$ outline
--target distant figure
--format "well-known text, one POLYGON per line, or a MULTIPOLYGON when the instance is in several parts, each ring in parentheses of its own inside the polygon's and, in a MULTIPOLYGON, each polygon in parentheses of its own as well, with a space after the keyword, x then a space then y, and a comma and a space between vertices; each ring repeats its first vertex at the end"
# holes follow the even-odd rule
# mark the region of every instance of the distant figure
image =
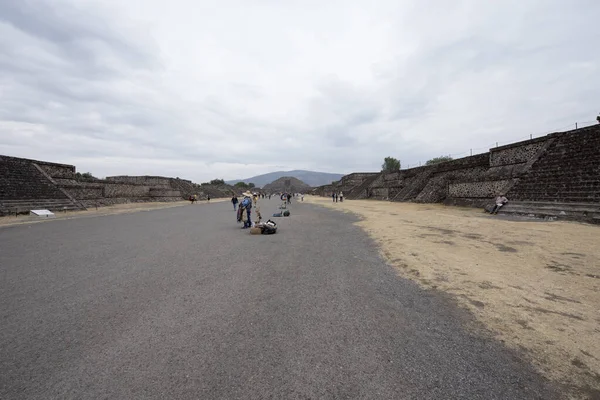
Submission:
POLYGON ((495 205, 492 210, 491 213, 492 214, 497 214, 500 208, 504 206, 507 202, 508 204, 508 200, 503 194, 499 194, 496 198, 495 201, 495 205))
POLYGON ((210 195, 207 195, 207 202, 210 202, 210 195))
POLYGON ((232 201, 234 211, 236 211, 236 208, 239 201, 237 197, 238 196, 233 195, 233 198, 232 196, 231 203, 232 201))
POLYGON ((194 204, 195 199, 194 198, 191 194, 189 197, 189 200, 192 205, 193 204, 194 204))
POLYGON ((287 200, 288 204, 291 204, 291 201, 292 195, 288 193, 287 196, 287 200))
POLYGON ((334 198, 335 202, 338 202, 338 194, 336 193, 334 193, 334 198))
POLYGON ((344 198, 343 193, 344 192, 340 192, 339 195, 340 202, 343 202, 343 196, 344 198))
POLYGON ((301 194, 301 200, 303 203, 304 198, 304 194, 301 194))
POLYGON ((336 195, 333 191, 332 196, 332 202, 335 202, 336 200, 336 195))
POLYGON ((197 194, 194 194, 194 202, 197 202, 198 198, 197 194))

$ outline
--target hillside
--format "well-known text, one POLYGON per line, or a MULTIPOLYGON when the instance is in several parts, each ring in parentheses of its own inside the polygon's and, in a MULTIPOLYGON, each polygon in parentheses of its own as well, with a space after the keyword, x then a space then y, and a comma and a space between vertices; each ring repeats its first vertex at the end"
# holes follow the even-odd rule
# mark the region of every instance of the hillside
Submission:
POLYGON ((241 181, 248 183, 252 182, 258 187, 262 187, 283 177, 292 177, 300 180, 307 185, 314 187, 329 184, 342 178, 343 174, 318 172, 302 170, 293 170, 291 171, 280 171, 259 175, 253 177, 228 181, 226 183, 233 185, 234 184, 241 181))
POLYGON ((302 192, 307 192, 311 190, 311 186, 308 185, 302 181, 294 177, 286 176, 287 177, 282 177, 264 186, 263 190, 268 193, 287 192, 295 193, 302 192))

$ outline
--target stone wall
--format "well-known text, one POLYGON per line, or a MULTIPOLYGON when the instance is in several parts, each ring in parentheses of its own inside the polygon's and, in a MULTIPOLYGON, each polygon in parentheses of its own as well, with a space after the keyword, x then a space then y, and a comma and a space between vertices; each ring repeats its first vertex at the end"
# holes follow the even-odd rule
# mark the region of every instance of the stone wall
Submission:
POLYGON ((514 181, 507 179, 503 180, 489 181, 461 182, 463 183, 450 183, 448 189, 448 195, 452 198, 484 198, 488 199, 493 197, 500 193, 505 193, 512 183, 514 181))
MULTIPOLYGON (((0 156, 0 200, 48 199, 67 199, 68 197, 63 193, 46 177, 37 169, 31 160, 5 156, 0 156)), ((57 170, 61 169, 62 165, 56 164, 57 170)), ((75 168, 71 166, 64 166, 67 167, 75 168)))
POLYGON ((50 176, 53 178, 73 178, 75 175, 76 169, 74 165, 61 164, 29 160, 36 164, 46 172, 50 176))
MULTIPOLYGON (((155 176, 120 176, 112 177, 102 180, 98 179, 87 181, 76 180, 76 166, 4 156, 0 156, 0 215, 10 212, 17 206, 28 207, 35 205, 36 207, 52 209, 57 207, 75 209, 84 207, 90 207, 133 202, 166 201, 178 201, 183 200, 181 192, 171 184, 173 180, 189 187, 194 187, 191 181, 155 176)), ((219 197, 220 191, 212 197, 219 197)))
MULTIPOLYGON (((512 200, 582 202, 600 202, 600 124, 572 131, 556 133, 538 138, 491 149, 486 153, 434 165, 415 168, 389 173, 379 173, 376 178, 365 179, 360 182, 351 173, 340 181, 355 185, 351 190, 346 189, 348 199, 367 198, 387 199, 397 201, 432 202, 481 206, 490 202, 497 193, 505 193, 512 200)), ((317 188, 316 193, 323 193, 336 187, 329 185, 317 188)))
MULTIPOLYGON (((170 186, 170 183, 173 178, 156 176, 112 176, 110 177, 106 177, 106 181, 122 183, 134 184, 138 185, 159 186, 170 186)), ((190 184, 193 183, 190 181, 181 179, 181 180, 190 184)))
POLYGON ((544 147, 544 145, 549 138, 547 137, 543 137, 530 140, 490 149, 489 157, 490 159, 490 166, 493 167, 503 166, 522 163, 526 163, 535 157, 540 150, 544 147))
POLYGON ((523 201, 548 201, 570 203, 600 203, 600 124, 589 127, 562 133, 550 134, 552 141, 544 151, 542 155, 510 190, 508 194, 510 198, 523 201))

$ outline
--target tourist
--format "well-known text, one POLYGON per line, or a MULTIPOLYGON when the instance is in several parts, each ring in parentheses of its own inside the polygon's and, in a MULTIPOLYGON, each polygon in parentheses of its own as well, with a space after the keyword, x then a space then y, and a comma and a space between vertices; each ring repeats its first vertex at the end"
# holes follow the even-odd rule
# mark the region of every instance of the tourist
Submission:
POLYGON ((304 199, 304 194, 301 194, 301 200, 303 203, 304 199))
POLYGON ((207 195, 207 202, 210 202, 210 195, 207 195))
POLYGON ((336 196, 335 192, 332 192, 332 202, 335 202, 336 200, 336 196))
POLYGON ((243 223, 244 221, 244 227, 243 225, 242 229, 250 228, 251 226, 251 217, 252 201, 250 193, 244 193, 244 198, 240 204, 240 209, 242 210, 241 215, 243 223))
POLYGON ((343 202, 343 192, 340 192, 339 195, 340 202, 343 202))
POLYGON ((289 192, 287 195, 287 200, 288 204, 291 204, 291 200, 292 196, 289 192))
POLYGON ((491 214, 497 214, 500 208, 504 206, 507 202, 508 204, 508 200, 502 193, 498 195, 495 200, 495 205, 492 209, 491 214))
POLYGON ((338 195, 336 191, 334 194, 334 201, 337 202, 338 202, 338 195))
POLYGON ((194 204, 194 197, 191 195, 190 194, 189 199, 190 203, 193 204, 194 204))
POLYGON ((239 201, 236 195, 233 195, 232 200, 231 198, 231 203, 232 201, 234 211, 236 211, 236 208, 239 201))

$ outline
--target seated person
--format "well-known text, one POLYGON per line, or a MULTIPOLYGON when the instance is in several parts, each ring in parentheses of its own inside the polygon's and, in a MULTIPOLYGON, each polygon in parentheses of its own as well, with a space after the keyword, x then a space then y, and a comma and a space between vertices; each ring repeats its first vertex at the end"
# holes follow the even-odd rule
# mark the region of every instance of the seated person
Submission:
POLYGON ((507 202, 508 204, 508 199, 502 194, 500 194, 496 197, 495 201, 495 205, 492 210, 491 213, 492 214, 497 214, 500 208, 506 204, 507 202))

